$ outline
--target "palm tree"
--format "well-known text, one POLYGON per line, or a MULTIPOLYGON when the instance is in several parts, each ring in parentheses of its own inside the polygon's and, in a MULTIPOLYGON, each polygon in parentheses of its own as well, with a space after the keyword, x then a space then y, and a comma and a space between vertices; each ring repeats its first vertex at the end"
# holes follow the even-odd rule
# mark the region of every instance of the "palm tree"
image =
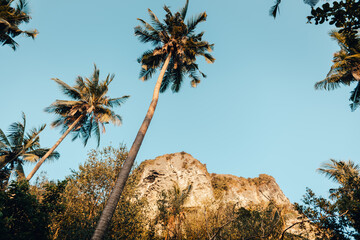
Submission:
MULTIPOLYGON (((24 112, 22 116, 24 122, 16 122, 10 125, 9 130, 9 134, 6 136, 4 132, 0 128, 0 183, 1 187, 6 186, 11 173, 12 172, 16 173, 17 177, 21 179, 25 178, 23 167, 23 164, 27 162, 35 162, 45 155, 49 149, 40 147, 39 139, 39 135, 44 129, 46 125, 43 125, 37 129, 35 128, 31 130, 26 134, 25 130, 26 124, 26 118, 24 112)), ((49 159, 58 159, 60 155, 56 152, 49 155, 49 159)))
POLYGON ((341 215, 345 215, 346 219, 347 225, 359 232, 360 226, 360 166, 351 161, 338 161, 331 159, 329 163, 323 164, 322 168, 320 168, 317 170, 324 174, 329 178, 340 184, 340 187, 333 189, 329 190, 331 198, 335 200, 334 206, 341 215))
POLYGON ((355 82, 358 84, 352 92, 349 100, 353 102, 350 105, 352 112, 359 106, 360 100, 360 38, 356 35, 352 33, 340 33, 337 31, 331 31, 330 35, 333 39, 337 41, 341 49, 334 54, 333 60, 333 64, 329 72, 324 80, 320 81, 315 84, 315 89, 319 89, 332 90, 337 88, 341 85, 345 85, 349 86, 351 83, 355 82))
POLYGON ((208 53, 213 49, 214 45, 202 40, 204 32, 198 34, 194 33, 196 26, 207 19, 205 11, 194 18, 192 18, 185 23, 185 19, 189 1, 187 0, 185 6, 178 12, 174 14, 165 6, 166 15, 163 24, 150 9, 148 10, 152 23, 152 25, 141 19, 138 19, 142 25, 135 27, 135 34, 141 42, 154 44, 154 49, 145 52, 138 60, 141 65, 140 78, 147 81, 155 73, 156 69, 161 68, 154 90, 153 95, 148 111, 135 139, 118 177, 112 192, 102 214, 92 239, 102 239, 119 200, 124 187, 152 118, 158 101, 159 93, 165 91, 171 85, 172 92, 178 92, 186 74, 191 80, 191 86, 196 87, 200 82, 200 76, 207 77, 199 69, 196 63, 196 57, 200 55, 204 57, 207 62, 213 63, 215 59, 208 53))
POLYGON ((165 225, 166 231, 165 239, 169 239, 170 237, 176 239, 182 239, 182 232, 181 225, 182 227, 182 222, 185 218, 184 205, 190 194, 192 187, 191 183, 186 189, 182 190, 180 188, 177 184, 174 184, 172 189, 168 191, 166 195, 166 193, 162 193, 169 198, 167 204, 167 208, 163 209, 163 220, 165 225))
POLYGON ((330 163, 326 163, 322 165, 322 168, 319 168, 318 171, 326 176, 330 179, 336 182, 342 186, 341 188, 337 189, 330 189, 332 198, 336 196, 341 192, 342 193, 352 191, 355 189, 359 189, 360 175, 360 166, 349 160, 348 162, 342 161, 337 161, 333 159, 330 159, 330 163))
POLYGON ((18 4, 14 7, 10 6, 16 1, 12 0, 0 0, 0 42, 3 45, 7 45, 11 46, 15 51, 18 45, 18 44, 13 38, 17 36, 22 34, 28 37, 35 38, 38 33, 37 30, 26 31, 19 29, 19 25, 23 23, 28 23, 31 18, 27 10, 27 4, 25 0, 19 0, 18 4))
POLYGON ((78 138, 82 138, 85 146, 92 134, 96 134, 98 146, 100 142, 100 131, 105 132, 105 124, 111 122, 115 125, 120 125, 122 121, 121 117, 111 110, 113 107, 120 106, 130 96, 125 96, 117 98, 110 98, 106 95, 108 91, 108 87, 115 75, 108 75, 104 81, 99 81, 99 71, 95 66, 94 73, 90 79, 86 78, 84 79, 80 76, 76 79, 76 83, 73 88, 57 78, 52 79, 59 84, 64 94, 71 98, 73 100, 57 100, 44 110, 49 113, 54 113, 58 115, 58 117, 52 124, 53 127, 62 126, 62 135, 52 148, 48 151, 36 165, 26 179, 30 180, 45 160, 56 148, 71 131, 74 135, 72 140, 78 138))

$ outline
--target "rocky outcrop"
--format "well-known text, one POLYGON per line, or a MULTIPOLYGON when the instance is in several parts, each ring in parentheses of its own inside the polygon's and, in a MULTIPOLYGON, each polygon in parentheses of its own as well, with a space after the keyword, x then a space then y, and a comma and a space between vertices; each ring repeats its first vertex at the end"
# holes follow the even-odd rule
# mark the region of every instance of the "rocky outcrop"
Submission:
MULTIPOLYGON (((299 216, 272 176, 261 174, 256 178, 248 178, 238 177, 233 175, 209 173, 207 170, 206 165, 201 163, 189 154, 184 152, 168 154, 153 159, 142 162, 135 172, 139 181, 137 187, 138 197, 146 199, 148 203, 147 217, 154 220, 158 213, 158 207, 157 203, 160 197, 162 191, 168 192, 176 186, 183 191, 191 185, 191 190, 183 206, 185 208, 194 213, 204 212, 204 205, 207 209, 212 208, 216 211, 221 206, 232 206, 248 208, 256 207, 258 209, 267 206, 270 201, 275 202, 276 204, 286 216, 286 227, 290 226, 299 221, 299 216)), ((310 234, 300 228, 294 227, 287 232, 297 235, 308 236, 303 239, 316 239, 310 234)), ((308 223, 306 226, 312 228, 308 223)))
POLYGON ((189 154, 181 151, 180 153, 168 154, 158 157, 152 160, 147 160, 141 163, 139 167, 140 173, 140 180, 137 188, 140 197, 145 197, 150 204, 151 212, 156 212, 157 205, 156 204, 160 192, 170 190, 175 184, 181 189, 186 189, 189 185, 193 186, 191 192, 184 205, 185 207, 196 208, 200 207, 207 203, 224 203, 237 204, 242 207, 246 207, 252 205, 266 204, 271 200, 282 206, 292 206, 288 199, 283 193, 273 177, 265 174, 261 174, 256 178, 246 178, 230 175, 210 173, 207 170, 206 165, 201 163, 189 154))

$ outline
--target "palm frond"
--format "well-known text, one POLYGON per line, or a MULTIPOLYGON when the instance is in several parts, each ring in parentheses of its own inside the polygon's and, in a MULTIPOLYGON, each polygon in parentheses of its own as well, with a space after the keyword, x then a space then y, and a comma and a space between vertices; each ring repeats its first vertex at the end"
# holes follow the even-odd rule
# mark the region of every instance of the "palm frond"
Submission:
POLYGON ((10 147, 11 144, 10 143, 4 132, 0 129, 0 142, 4 145, 2 146, 10 147))
POLYGON ((199 15, 188 20, 187 24, 188 30, 188 34, 191 34, 195 29, 197 25, 201 22, 206 21, 207 16, 206 12, 204 12, 200 14, 199 15))
POLYGON ((172 77, 172 81, 171 90, 174 92, 178 92, 180 90, 184 75, 183 76, 182 65, 180 68, 180 65, 177 69, 173 70, 172 77))
POLYGON ((186 0, 185 6, 180 10, 180 14, 183 20, 185 20, 188 8, 189 2, 189 0, 186 0))
POLYGON ((52 78, 55 82, 59 84, 60 87, 64 94, 68 96, 73 99, 77 100, 81 99, 81 94, 74 88, 68 85, 64 82, 59 79, 55 78, 52 78))
POLYGON ((168 6, 164 5, 163 9, 165 10, 170 17, 174 16, 173 15, 171 11, 168 6))
POLYGON ((165 26, 161 23, 157 16, 149 9, 148 10, 149 14, 153 24, 154 28, 158 31, 166 31, 166 30, 165 26))
MULTIPOLYGON (((49 148, 40 148, 33 150, 28 153, 31 154, 38 157, 37 158, 36 160, 36 157, 34 157, 32 158, 36 161, 44 156, 49 150, 49 148)), ((51 153, 47 159, 49 160, 53 160, 58 159, 60 158, 60 154, 56 151, 55 151, 51 153)))
POLYGON ((330 159, 330 163, 326 163, 322 164, 322 167, 318 169, 319 172, 323 174, 330 179, 341 184, 345 182, 347 181, 345 180, 352 178, 359 177, 360 167, 350 160, 346 162, 344 161, 337 161, 333 159, 330 159))
POLYGON ((320 1, 318 0, 303 0, 305 4, 312 6, 310 7, 315 7, 315 5, 320 1))
POLYGON ((144 26, 146 29, 147 30, 154 34, 159 34, 159 31, 155 29, 155 28, 151 26, 152 25, 148 23, 142 19, 138 18, 136 19, 141 22, 144 26))
POLYGON ((14 169, 16 176, 16 177, 18 180, 23 179, 25 179, 25 175, 24 170, 21 163, 17 163, 15 169, 14 169))
POLYGON ((215 58, 210 54, 209 53, 205 53, 200 55, 204 56, 205 59, 207 63, 214 63, 215 62, 215 58))
POLYGON ((21 145, 24 139, 25 133, 26 122, 26 118, 24 113, 22 113, 23 123, 19 122, 12 123, 9 128, 9 130, 8 139, 12 146, 16 147, 21 145))
POLYGON ((37 128, 33 128, 27 135, 26 139, 24 139, 24 149, 29 149, 33 148, 34 145, 38 145, 39 139, 39 134, 45 129, 46 125, 44 123, 40 128, 36 129, 37 128))
POLYGON ((271 7, 269 11, 269 15, 274 17, 275 19, 277 15, 279 12, 280 14, 279 4, 280 6, 281 0, 276 0, 273 6, 271 7))
POLYGON ((18 46, 19 46, 17 42, 14 40, 8 35, 4 35, 0 36, 0 43, 2 42, 3 47, 5 45, 10 45, 11 48, 15 51, 16 51, 18 46))
POLYGON ((351 91, 351 95, 349 101, 353 102, 350 105, 351 111, 354 111, 359 107, 360 103, 360 82, 358 82, 357 85, 353 91, 351 91))
POLYGON ((33 163, 39 160, 40 158, 38 155, 30 153, 26 153, 22 155, 23 160, 24 160, 28 162, 33 162, 33 163))
POLYGON ((140 26, 136 26, 138 27, 135 27, 134 32, 135 36, 137 36, 140 41, 144 43, 151 42, 154 46, 158 45, 161 41, 158 34, 151 33, 144 29, 143 30, 140 26))
POLYGON ((174 66, 174 58, 172 58, 169 63, 168 69, 167 70, 164 75, 162 83, 160 88, 160 92, 162 93, 166 91, 168 87, 171 82, 172 77, 172 73, 174 66))
POLYGON ((19 0, 18 4, 16 6, 16 11, 21 12, 25 12, 23 13, 28 14, 27 3, 25 0, 19 0))
MULTIPOLYGON (((97 142, 97 146, 101 145, 100 144, 100 139, 101 135, 100 133, 99 122, 96 122, 93 126, 92 131, 95 135, 97 142)), ((103 128, 104 130, 106 129, 104 128, 103 128)), ((85 142, 84 144, 86 144, 85 142)))
POLYGON ((128 95, 121 97, 117 98, 113 98, 108 100, 108 104, 107 105, 111 107, 120 106, 124 103, 126 102, 126 100, 131 96, 126 96, 128 95))

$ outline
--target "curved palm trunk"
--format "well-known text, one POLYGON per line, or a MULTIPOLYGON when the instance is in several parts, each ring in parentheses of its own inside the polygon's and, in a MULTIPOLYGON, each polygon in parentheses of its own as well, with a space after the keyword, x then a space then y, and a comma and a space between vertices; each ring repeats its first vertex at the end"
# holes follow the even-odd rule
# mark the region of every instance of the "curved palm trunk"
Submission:
POLYGON ((74 121, 60 138, 55 144, 52 148, 50 148, 46 154, 38 161, 36 165, 26 178, 26 180, 28 180, 29 181, 34 175, 43 163, 54 151, 58 146, 64 139, 73 129, 79 122, 84 116, 85 115, 81 115, 74 121))
POLYGON ((156 108, 159 96, 160 87, 165 73, 169 64, 171 56, 171 52, 165 61, 157 80, 153 93, 153 97, 146 115, 134 141, 126 159, 121 169, 113 189, 102 213, 94 233, 91 240, 101 240, 104 236, 107 228, 114 213, 122 192, 131 170, 143 140, 153 116, 156 108))

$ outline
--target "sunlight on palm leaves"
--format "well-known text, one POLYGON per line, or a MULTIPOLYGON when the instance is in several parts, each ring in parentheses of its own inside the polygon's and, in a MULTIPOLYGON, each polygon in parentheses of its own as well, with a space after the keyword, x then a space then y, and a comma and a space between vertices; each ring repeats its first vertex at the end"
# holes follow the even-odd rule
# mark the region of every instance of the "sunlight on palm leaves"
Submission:
POLYGON ((21 34, 34 39, 38 33, 37 30, 25 31, 22 30, 17 27, 23 23, 28 23, 31 18, 27 10, 27 4, 25 0, 19 0, 15 7, 11 6, 16 1, 12 0, 0 0, 0 42, 3 45, 7 45, 11 46, 15 51, 18 45, 18 43, 12 38, 19 36, 21 34))
POLYGON ((318 169, 319 172, 323 174, 330 179, 339 184, 342 185, 342 188, 336 189, 330 189, 331 197, 336 197, 340 192, 338 191, 352 191, 359 188, 360 176, 360 166, 351 161, 337 161, 333 159, 330 159, 330 163, 324 163, 321 168, 318 169))
POLYGON ((125 96, 118 98, 110 98, 106 95, 108 91, 108 87, 114 78, 114 75, 108 75, 104 81, 99 81, 99 70, 95 67, 93 75, 89 78, 83 78, 79 76, 76 80, 76 84, 72 87, 60 80, 56 78, 53 79, 60 87, 64 94, 73 100, 57 100, 44 110, 49 113, 54 113, 59 117, 52 123, 52 127, 56 127, 61 126, 64 133, 72 123, 81 116, 82 118, 74 128, 72 132, 74 133, 73 140, 81 137, 85 146, 92 134, 96 135, 98 146, 100 142, 100 132, 105 132, 105 124, 112 123, 115 125, 121 125, 122 120, 121 116, 112 111, 111 109, 124 103, 129 96, 125 96))
POLYGON ((148 9, 152 25, 141 19, 137 19, 141 22, 141 26, 135 27, 135 34, 141 42, 151 43, 155 48, 147 51, 137 60, 142 66, 139 77, 143 80, 147 80, 152 77, 156 70, 162 66, 169 54, 171 54, 170 62, 163 79, 160 91, 164 92, 170 84, 173 92, 178 92, 183 81, 184 76, 188 76, 191 80, 191 86, 196 87, 200 82, 201 77, 206 77, 206 75, 200 71, 196 59, 197 56, 203 56, 208 63, 213 63, 215 60, 208 52, 212 51, 214 45, 202 40, 204 32, 198 33, 194 33, 196 26, 200 23, 206 21, 207 14, 204 12, 193 18, 190 18, 185 24, 185 19, 189 2, 187 1, 185 5, 180 11, 173 14, 167 6, 163 6, 166 14, 163 24, 154 13, 148 9))
MULTIPOLYGON (((26 118, 24 112, 22 116, 23 120, 22 122, 16 122, 10 125, 7 136, 0 128, 0 167, 1 171, 0 175, 0 181, 3 182, 8 180, 11 172, 15 173, 18 177, 23 178, 25 177, 23 168, 23 164, 29 162, 35 162, 39 160, 49 149, 40 147, 39 139, 39 135, 44 129, 46 125, 42 125, 39 129, 35 128, 31 129, 28 133, 25 132, 26 122, 26 118)), ((48 159, 59 159, 59 154, 55 151, 48 159)))
POLYGON ((341 49, 334 54, 333 60, 333 64, 329 72, 324 80, 320 81, 315 84, 315 89, 319 89, 332 90, 344 85, 350 86, 349 85, 354 82, 358 84, 351 93, 350 99, 348 99, 352 102, 350 105, 352 112, 359 106, 360 100, 360 87, 359 83, 360 79, 360 40, 358 36, 350 33, 340 33, 337 31, 331 31, 330 35, 333 39, 337 41, 341 49))

